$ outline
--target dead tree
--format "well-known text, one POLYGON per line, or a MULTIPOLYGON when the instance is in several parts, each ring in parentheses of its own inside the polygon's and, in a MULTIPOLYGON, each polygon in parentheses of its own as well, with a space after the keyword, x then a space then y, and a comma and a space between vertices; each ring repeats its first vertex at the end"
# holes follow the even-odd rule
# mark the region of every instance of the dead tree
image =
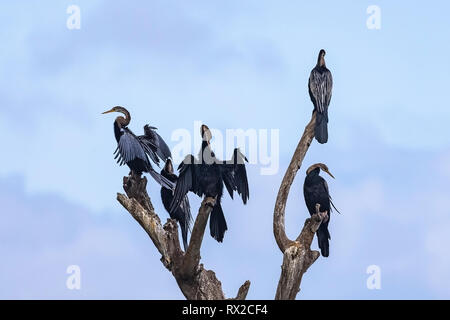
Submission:
MULTIPOLYGON (((121 194, 117 194, 117 199, 141 226, 147 233, 162 256, 161 261, 166 268, 170 271, 176 280, 178 285, 187 300, 221 300, 225 299, 221 283, 216 277, 215 273, 210 270, 206 270, 200 262, 200 251, 207 222, 210 214, 215 203, 216 199, 212 198, 205 198, 202 203, 194 224, 187 252, 183 252, 180 246, 178 235, 178 226, 176 220, 168 219, 167 223, 163 226, 159 217, 155 212, 150 199, 146 190, 147 178, 132 174, 128 177, 124 177, 124 189, 127 195, 121 194)), ((239 290, 235 300, 245 300, 250 286, 250 282, 246 281, 239 290)))
POLYGON ((319 204, 316 208, 317 213, 310 218, 306 219, 303 229, 295 241, 289 239, 286 234, 285 229, 285 214, 286 204, 291 186, 299 169, 300 169, 304 158, 314 137, 314 131, 316 120, 315 111, 310 122, 306 127, 289 165, 281 184, 277 198, 274 211, 273 226, 274 235, 278 246, 283 254, 283 263, 281 267, 281 273, 275 298, 277 300, 294 300, 297 294, 300 290, 300 286, 303 275, 313 263, 317 260, 320 255, 318 251, 312 251, 310 248, 315 233, 322 222, 319 204))
MULTIPOLYGON (((178 226, 176 221, 171 219, 163 226, 159 217, 155 212, 150 199, 146 190, 147 178, 133 174, 124 178, 123 185, 126 195, 118 193, 117 199, 148 234, 161 255, 161 262, 172 274, 185 297, 189 300, 221 300, 225 299, 221 284, 213 271, 205 269, 201 261, 200 251, 208 219, 216 200, 212 198, 204 198, 194 224, 187 252, 181 250, 178 234, 178 226)), ((295 241, 288 239, 285 232, 285 208, 290 188, 314 137, 315 117, 315 112, 310 122, 306 127, 282 182, 275 205, 273 222, 274 234, 278 246, 284 255, 281 274, 279 281, 275 299, 282 300, 294 299, 299 291, 302 276, 320 255, 318 251, 311 251, 310 247, 315 234, 321 223, 321 219, 318 205, 316 214, 306 220, 302 231, 295 241)), ((250 286, 250 281, 246 281, 240 288, 235 300, 245 300, 250 286)))

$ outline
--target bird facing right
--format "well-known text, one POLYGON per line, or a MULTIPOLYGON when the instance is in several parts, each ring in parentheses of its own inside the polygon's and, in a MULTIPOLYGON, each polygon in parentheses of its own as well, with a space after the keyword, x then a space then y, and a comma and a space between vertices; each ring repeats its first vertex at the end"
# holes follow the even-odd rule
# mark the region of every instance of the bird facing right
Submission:
POLYGON ((326 52, 322 49, 319 53, 317 64, 311 72, 308 85, 310 98, 314 105, 314 110, 316 114, 315 138, 319 143, 323 144, 328 141, 328 130, 327 126, 328 122, 328 109, 332 94, 333 81, 331 72, 326 68, 325 59, 326 52))
POLYGON ((333 205, 326 180, 320 176, 320 170, 328 173, 333 179, 334 177, 329 171, 328 167, 325 164, 319 163, 311 166, 307 169, 304 185, 304 198, 310 215, 316 214, 316 205, 320 205, 319 211, 326 214, 323 218, 321 215, 322 222, 317 232, 318 243, 322 256, 327 257, 329 256, 329 241, 331 237, 328 229, 328 225, 330 220, 331 206, 338 212, 339 212, 333 205))

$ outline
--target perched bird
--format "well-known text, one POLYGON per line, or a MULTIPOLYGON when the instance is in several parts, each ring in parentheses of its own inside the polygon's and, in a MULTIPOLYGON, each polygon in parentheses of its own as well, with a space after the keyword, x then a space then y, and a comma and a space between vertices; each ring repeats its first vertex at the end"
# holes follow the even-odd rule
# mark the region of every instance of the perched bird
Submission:
MULTIPOLYGON (((161 190, 161 198, 164 206, 167 211, 172 219, 174 219, 179 223, 181 230, 184 248, 186 252, 188 244, 187 239, 190 226, 192 220, 189 201, 187 195, 183 198, 179 207, 172 212, 170 210, 170 206, 173 200, 173 190, 162 187, 161 190)), ((166 162, 164 167, 161 172, 161 175, 176 184, 178 178, 173 169, 172 161, 169 158, 166 162)))
POLYGON ((174 184, 166 178, 162 176, 154 170, 149 160, 149 158, 159 166, 159 157, 165 162, 171 155, 170 150, 162 138, 155 132, 155 128, 148 125, 144 126, 144 135, 140 136, 136 136, 128 127, 131 119, 130 113, 124 108, 120 106, 116 106, 110 110, 102 113, 105 114, 115 112, 122 113, 125 117, 120 116, 115 119, 114 124, 114 132, 118 145, 115 154, 115 158, 120 165, 127 164, 131 172, 139 175, 143 172, 147 172, 162 186, 173 190, 174 184))
POLYGON ((307 175, 304 184, 304 198, 310 215, 316 214, 316 204, 320 205, 319 211, 326 214, 320 218, 322 218, 322 222, 317 232, 318 243, 321 250, 322 256, 327 257, 329 256, 329 241, 331 238, 328 228, 330 218, 330 214, 332 210, 331 205, 339 214, 339 212, 335 207, 329 194, 328 186, 326 180, 319 175, 321 169, 333 178, 335 177, 329 172, 328 168, 325 164, 319 163, 309 167, 306 173, 307 175))
POLYGON ((331 99, 333 82, 331 73, 327 68, 325 62, 325 55, 326 53, 324 49, 320 50, 317 63, 315 67, 311 72, 308 85, 310 98, 314 105, 314 109, 316 112, 315 139, 322 144, 326 143, 328 140, 328 131, 327 127, 328 121, 328 109, 331 99))
POLYGON ((210 130, 206 125, 201 125, 202 146, 197 160, 193 155, 188 155, 179 167, 179 175, 175 189, 174 196, 170 211, 173 212, 179 207, 186 194, 190 191, 200 196, 212 197, 216 197, 216 202, 211 213, 210 222, 210 235, 219 242, 223 241, 224 234, 227 229, 227 225, 221 205, 221 201, 223 194, 223 188, 224 184, 232 199, 235 190, 241 197, 245 205, 249 197, 249 189, 245 165, 246 157, 237 149, 234 150, 232 159, 229 161, 222 161, 217 159, 210 146, 210 141, 212 137, 210 130))

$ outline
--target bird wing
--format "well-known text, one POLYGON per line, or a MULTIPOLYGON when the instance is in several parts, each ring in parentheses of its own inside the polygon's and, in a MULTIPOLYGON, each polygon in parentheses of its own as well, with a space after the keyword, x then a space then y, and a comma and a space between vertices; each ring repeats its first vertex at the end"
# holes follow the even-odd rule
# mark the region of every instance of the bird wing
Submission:
POLYGON ((196 176, 197 176, 195 164, 195 157, 192 155, 188 155, 180 165, 178 169, 179 171, 179 176, 175 188, 172 202, 170 206, 170 212, 174 212, 185 200, 186 194, 191 191, 199 195, 198 185, 196 176))
POLYGON ((327 69, 325 77, 326 77, 326 90, 325 97, 326 105, 329 106, 331 100, 332 94, 333 80, 331 72, 327 69))
POLYGON ((146 154, 150 157, 153 162, 159 167, 160 163, 160 161, 156 152, 155 151, 155 150, 148 142, 145 137, 146 136, 140 136, 138 137, 142 144, 146 154))
POLYGON ((148 162, 148 158, 147 158, 144 145, 141 142, 128 128, 120 128, 120 137, 118 141, 118 146, 115 152, 116 155, 115 158, 120 165, 122 165, 136 159, 141 159, 146 162, 148 162))
POLYGON ((310 93, 314 99, 316 110, 321 113, 324 113, 326 108, 328 107, 331 99, 333 82, 331 72, 327 69, 321 72, 315 67, 311 72, 309 80, 309 87, 310 93))
POLYGON ((191 230, 192 215, 191 215, 189 199, 188 198, 186 194, 182 201, 181 200, 180 208, 181 210, 184 214, 185 219, 184 220, 185 226, 187 230, 191 230))
POLYGON ((327 183, 325 179, 322 179, 323 187, 330 198, 331 198, 329 195, 329 188, 327 183))
POLYGON ((249 191, 247 175, 245 166, 245 162, 248 162, 247 158, 236 148, 233 153, 232 159, 221 165, 221 172, 224 183, 232 199, 233 197, 233 191, 237 191, 241 197, 245 205, 249 197, 249 191))
POLYGON ((320 211, 322 212, 326 210, 328 211, 329 209, 329 204, 330 198, 328 185, 325 179, 321 177, 319 177, 321 182, 317 184, 315 189, 317 198, 319 203, 327 204, 325 208, 321 208, 320 211))
POLYGON ((162 159, 164 162, 171 157, 171 153, 170 149, 161 136, 156 132, 155 128, 145 124, 144 129, 145 134, 139 137, 139 138, 146 148, 146 151, 155 163, 159 164, 159 161, 158 157, 162 159))
POLYGON ((321 206, 319 210, 322 212, 329 211, 330 204, 330 200, 327 183, 322 177, 318 177, 319 180, 315 180, 313 183, 307 184, 305 178, 304 191, 304 196, 306 204, 311 215, 316 214, 316 204, 320 204, 321 206))

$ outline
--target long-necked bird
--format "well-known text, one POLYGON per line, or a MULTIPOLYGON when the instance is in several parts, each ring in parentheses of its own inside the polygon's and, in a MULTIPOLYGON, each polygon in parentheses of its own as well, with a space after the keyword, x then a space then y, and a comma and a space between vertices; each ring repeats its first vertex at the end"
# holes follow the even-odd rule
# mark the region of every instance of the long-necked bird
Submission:
POLYGON ((318 243, 322 256, 327 257, 329 256, 329 241, 331 237, 328 229, 328 225, 330 220, 330 214, 332 210, 331 206, 338 212, 339 212, 335 207, 330 196, 328 186, 326 180, 319 175, 321 170, 329 174, 333 179, 334 177, 325 164, 320 163, 310 166, 307 171, 304 186, 304 198, 310 215, 316 214, 316 204, 320 205, 319 211, 327 214, 323 217, 322 222, 317 232, 318 243))
MULTIPOLYGON (((174 190, 168 189, 161 186, 161 198, 164 206, 166 210, 170 215, 171 219, 175 219, 180 225, 184 248, 186 252, 188 244, 188 232, 190 229, 191 222, 192 220, 189 201, 187 195, 183 198, 181 202, 179 207, 172 212, 170 211, 170 207, 173 200, 174 196, 173 197, 174 190)), ((176 184, 178 177, 174 172, 172 162, 169 158, 166 162, 164 167, 161 172, 161 175, 176 184)))
POLYGON ((210 130, 206 125, 201 125, 202 146, 197 160, 193 155, 188 155, 179 167, 179 177, 175 188, 174 197, 170 211, 172 212, 178 208, 186 194, 190 191, 200 196, 212 197, 216 197, 216 202, 211 213, 210 220, 210 235, 219 242, 223 241, 225 231, 227 230, 227 225, 221 205, 221 201, 223 194, 223 188, 224 184, 232 199, 234 190, 240 195, 244 204, 246 204, 249 197, 249 189, 245 165, 246 157, 237 149, 235 149, 231 161, 226 161, 218 160, 215 155, 210 146, 210 141, 212 137, 210 130))
POLYGON ((311 72, 308 85, 309 89, 309 93, 311 100, 314 105, 314 109, 316 112, 315 139, 322 144, 326 143, 328 140, 328 130, 327 126, 328 122, 328 109, 332 94, 333 81, 331 72, 326 68, 325 59, 326 52, 322 49, 319 53, 317 64, 311 72))
POLYGON ((114 122, 114 133, 118 146, 115 152, 115 158, 120 165, 127 164, 131 171, 139 175, 145 172, 149 173, 160 185, 166 188, 173 189, 175 184, 162 176, 154 170, 149 160, 149 158, 159 166, 159 157, 165 162, 171 155, 170 150, 162 138, 156 133, 155 128, 148 125, 144 126, 144 135, 138 137, 128 128, 131 118, 130 113, 123 107, 117 106, 102 113, 105 114, 115 112, 121 113, 126 117, 118 116, 114 122))

